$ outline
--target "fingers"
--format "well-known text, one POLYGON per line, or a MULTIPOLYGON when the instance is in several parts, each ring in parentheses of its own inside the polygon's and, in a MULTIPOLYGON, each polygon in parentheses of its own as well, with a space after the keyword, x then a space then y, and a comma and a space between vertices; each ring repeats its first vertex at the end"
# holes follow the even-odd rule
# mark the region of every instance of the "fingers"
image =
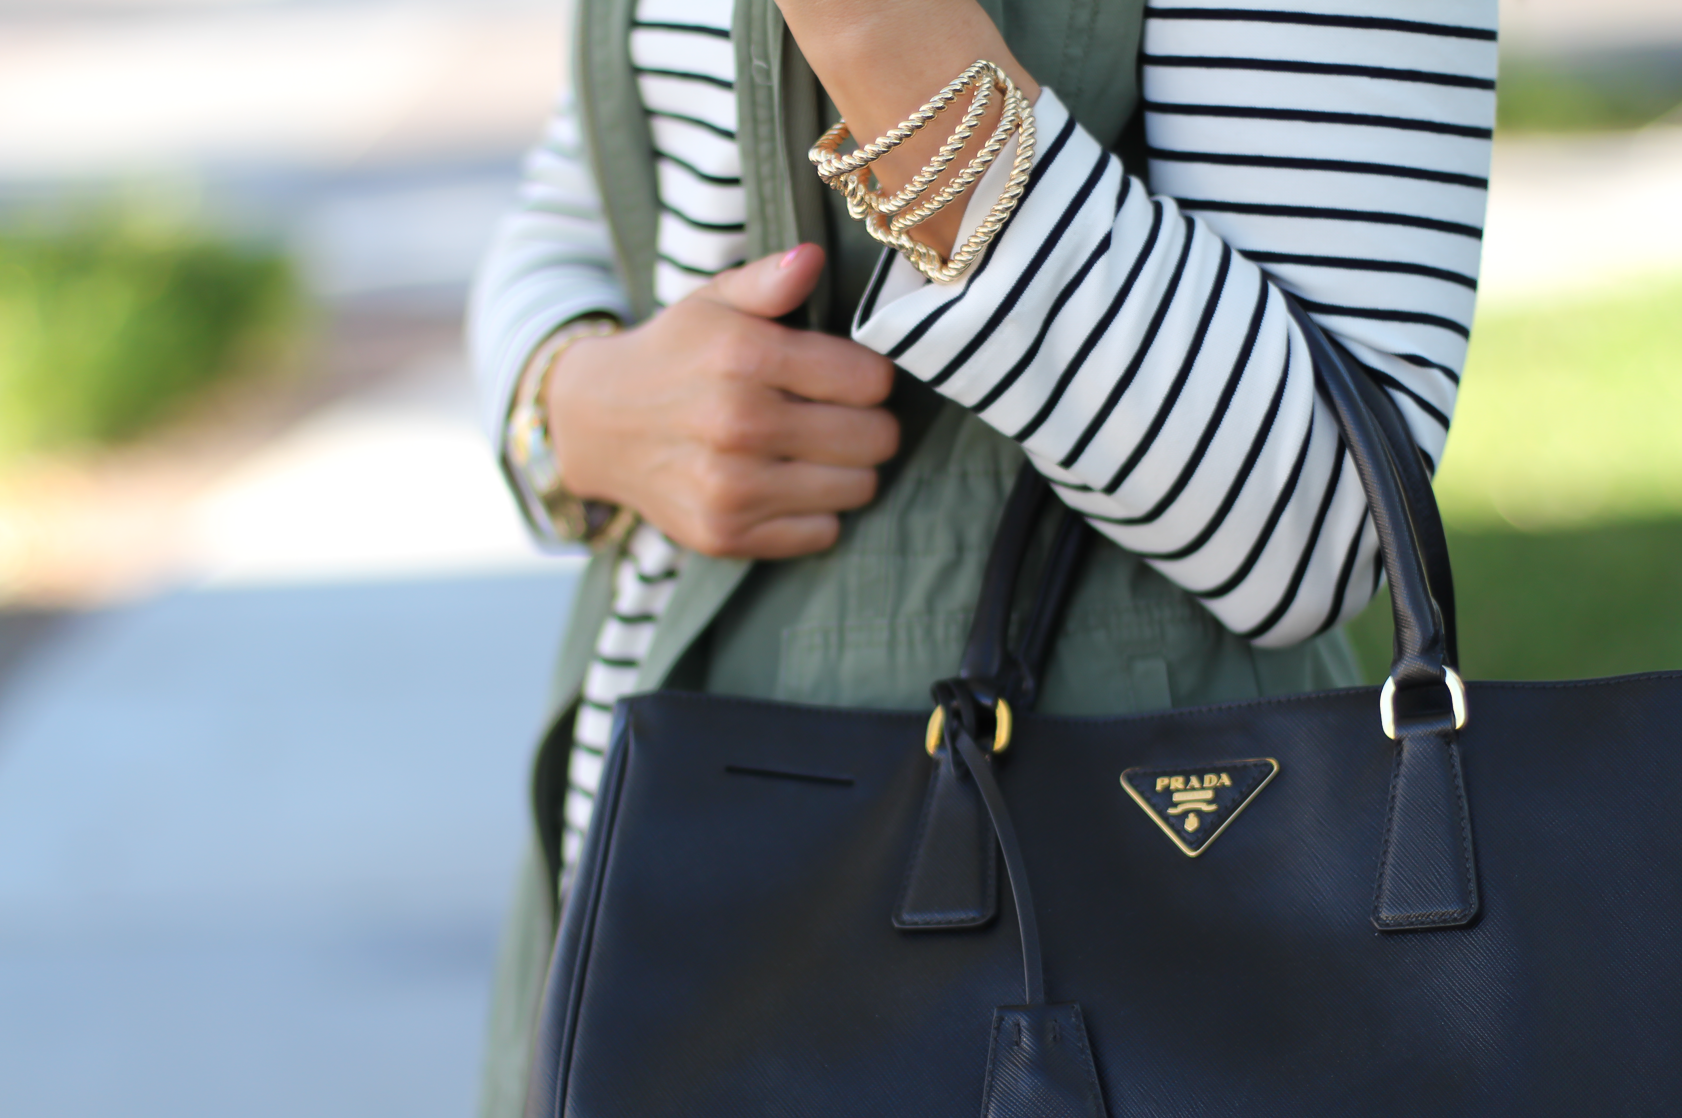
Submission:
POLYGON ((749 459, 734 461, 720 459, 713 478, 703 480, 702 497, 712 518, 744 524, 784 516, 837 512, 862 507, 873 499, 879 478, 871 468, 833 466, 794 461, 768 463, 749 459))
MULTIPOLYGON (((833 546, 840 530, 840 513, 870 503, 879 482, 874 467, 892 457, 899 446, 898 421, 881 406, 891 392, 895 374, 891 361, 848 339, 785 327, 771 320, 798 308, 813 290, 823 266, 823 251, 813 244, 779 256, 767 257, 726 273, 620 338, 612 369, 586 361, 569 361, 565 385, 578 378, 621 386, 609 415, 630 421, 596 422, 591 430, 617 432, 617 437, 593 440, 592 454, 612 466, 617 496, 687 546, 710 555, 772 559, 807 554, 833 546)), ((606 345, 579 356, 607 359, 606 345)))
POLYGON ((760 381, 809 400, 860 407, 874 406, 886 401, 893 387, 894 367, 890 359, 851 340, 811 331, 800 331, 777 327, 784 335, 779 344, 769 349, 754 374, 760 381))
MULTIPOLYGON (((784 391, 808 400, 857 407, 877 406, 887 399, 893 387, 894 369, 891 360, 851 340, 812 331, 796 330, 741 314, 731 314, 723 321, 707 322, 708 338, 703 359, 709 371, 718 376, 784 391)), ((685 307, 680 313, 694 313, 685 307)))
POLYGON ((783 327, 771 321, 801 306, 823 272, 824 252, 818 245, 803 244, 785 254, 768 256, 719 275, 700 290, 664 313, 693 337, 710 336, 711 344, 704 347, 718 371, 750 377, 808 399, 868 407, 885 401, 893 385, 892 361, 848 339, 783 327), (721 317, 717 312, 721 306, 740 313, 721 317))
POLYGON ((823 465, 850 467, 873 467, 889 461, 899 449, 900 421, 890 412, 881 408, 859 408, 790 400, 782 405, 781 412, 785 417, 765 451, 766 455, 823 465))
POLYGON ((737 549, 724 557, 766 560, 788 559, 823 551, 834 545, 839 535, 840 524, 838 516, 833 514, 813 514, 772 519, 755 525, 742 535, 737 549))
POLYGON ((876 492, 877 476, 874 470, 792 462, 768 463, 761 460, 715 456, 708 460, 691 489, 692 499, 682 517, 683 525, 676 534, 683 544, 709 555, 761 558, 803 554, 830 546, 835 538, 836 513, 868 504, 876 492))
POLYGON ((785 253, 773 254, 718 275, 693 296, 721 303, 748 314, 764 318, 778 318, 798 308, 808 297, 818 281, 824 262, 824 250, 816 244, 801 244, 785 253))
POLYGON ((715 453, 847 467, 873 467, 892 458, 898 447, 899 427, 897 419, 885 409, 825 404, 790 398, 778 391, 754 385, 719 395, 696 420, 698 440, 715 453))

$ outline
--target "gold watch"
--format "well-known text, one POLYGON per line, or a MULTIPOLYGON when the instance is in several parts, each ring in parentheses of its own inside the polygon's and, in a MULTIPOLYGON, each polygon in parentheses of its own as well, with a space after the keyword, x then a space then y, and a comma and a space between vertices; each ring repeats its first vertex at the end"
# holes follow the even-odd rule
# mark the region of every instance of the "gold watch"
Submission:
POLYGON ((508 459, 529 511, 535 515, 539 510, 557 538, 565 542, 603 543, 622 539, 636 522, 635 512, 610 503, 579 498, 566 487, 548 428, 547 410, 544 405, 549 374, 572 344, 582 338, 606 336, 621 330, 617 319, 604 315, 589 315, 572 320, 553 333, 534 354, 519 381, 507 428, 508 459))

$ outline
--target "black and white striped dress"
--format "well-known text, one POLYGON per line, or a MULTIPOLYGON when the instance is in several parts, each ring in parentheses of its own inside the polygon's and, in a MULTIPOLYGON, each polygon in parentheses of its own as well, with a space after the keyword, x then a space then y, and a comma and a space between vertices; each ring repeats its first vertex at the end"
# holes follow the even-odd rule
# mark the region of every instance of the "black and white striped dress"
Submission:
MULTIPOLYGON (((1279 293, 1286 289, 1389 389, 1431 461, 1442 452, 1472 322, 1494 110, 1496 0, 1223 0, 1222 4, 1151 3, 1144 30, 1143 89, 1151 191, 1076 123, 1049 87, 1036 104, 1040 138, 1030 190, 986 256, 955 285, 930 285, 896 257, 887 256, 858 312, 853 335, 1019 441, 1072 507, 1201 600, 1229 629, 1265 647, 1294 644, 1358 612, 1378 586, 1376 541, 1362 493, 1279 293)), ((742 258, 744 237, 728 0, 640 0, 630 46, 656 141, 662 209, 656 291, 668 304, 742 258)), ((568 815, 570 851, 587 819, 612 699, 629 687, 661 599, 643 579, 674 569, 677 552, 644 528, 624 563, 615 620, 604 630, 579 726, 568 815)), ((531 309, 537 270, 518 263, 530 235, 555 235, 543 215, 600 208, 569 176, 533 176, 527 208, 513 217, 479 287, 480 371, 496 394, 522 350, 505 339, 531 337, 544 317, 531 309)), ((601 278, 547 267, 555 302, 574 306, 578 287, 601 278)), ((968 204, 972 222, 995 196, 1004 161, 968 204)))

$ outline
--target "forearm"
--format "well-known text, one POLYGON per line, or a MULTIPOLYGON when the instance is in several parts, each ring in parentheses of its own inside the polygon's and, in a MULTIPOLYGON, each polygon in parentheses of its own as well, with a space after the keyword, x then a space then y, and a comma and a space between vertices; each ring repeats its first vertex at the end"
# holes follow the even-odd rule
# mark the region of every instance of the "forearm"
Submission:
POLYGON ((467 315, 467 336, 485 429, 499 449, 518 380, 538 347, 558 326, 585 313, 603 312, 626 318, 630 311, 614 271, 613 255, 597 191, 585 159, 570 96, 559 98, 541 143, 527 156, 519 201, 503 219, 475 278, 467 315))
MULTIPOLYGON (((895 127, 979 58, 1001 65, 1031 102, 1038 97, 1039 86, 1012 55, 997 27, 974 0, 777 0, 792 34, 856 139, 865 143, 895 127)), ((878 180, 889 193, 902 187, 927 163, 951 134, 968 102, 967 95, 918 134, 873 165, 878 180)), ((959 224, 962 206, 951 206, 917 228, 913 235, 945 255, 951 250, 959 224)), ((948 176, 976 151, 997 122, 1001 107, 997 98, 948 176)))
POLYGON ((978 270, 955 290, 924 287, 867 300, 854 334, 1021 442, 1065 496, 1110 536, 1198 595, 1228 627, 1263 644, 1289 644, 1354 611, 1371 593, 1375 568, 1365 505, 1317 396, 1304 347, 1283 309, 1280 287, 1306 294, 1314 316, 1387 381, 1427 453, 1440 455, 1471 315, 1494 52, 1488 31, 1408 32, 1408 39, 1349 28, 1316 39, 1314 14, 1294 25, 1270 11, 1268 21, 1179 16, 1147 27, 1146 107, 1156 181, 1173 180, 1184 199, 1154 198, 1086 133, 1070 128, 1055 98, 1042 98, 1035 186, 978 270), (1375 57, 1428 74, 1389 82, 1335 72, 1375 57), (1232 56, 1265 50, 1246 81, 1232 56), (1199 74, 1188 59, 1200 51, 1217 58, 1199 74))

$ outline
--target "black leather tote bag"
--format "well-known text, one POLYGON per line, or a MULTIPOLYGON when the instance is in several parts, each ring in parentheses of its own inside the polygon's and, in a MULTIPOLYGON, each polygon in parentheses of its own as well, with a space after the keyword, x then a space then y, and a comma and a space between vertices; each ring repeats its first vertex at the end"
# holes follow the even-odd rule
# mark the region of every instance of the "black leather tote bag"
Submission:
POLYGON ((965 1116, 1435 1116, 1682 1115, 1682 672, 1560 683, 1461 683, 1453 668, 1450 575, 1427 479, 1388 402, 1297 312, 1373 509, 1394 601, 1397 644, 1388 685, 1121 717, 1073 718, 1032 715, 1033 682, 1087 528, 1066 518, 1016 649, 1004 651, 1007 604, 1044 485, 1027 476, 1004 511, 962 671, 936 686, 936 717, 659 692, 621 702, 606 772, 546 988, 528 1113, 549 1118, 965 1116))

